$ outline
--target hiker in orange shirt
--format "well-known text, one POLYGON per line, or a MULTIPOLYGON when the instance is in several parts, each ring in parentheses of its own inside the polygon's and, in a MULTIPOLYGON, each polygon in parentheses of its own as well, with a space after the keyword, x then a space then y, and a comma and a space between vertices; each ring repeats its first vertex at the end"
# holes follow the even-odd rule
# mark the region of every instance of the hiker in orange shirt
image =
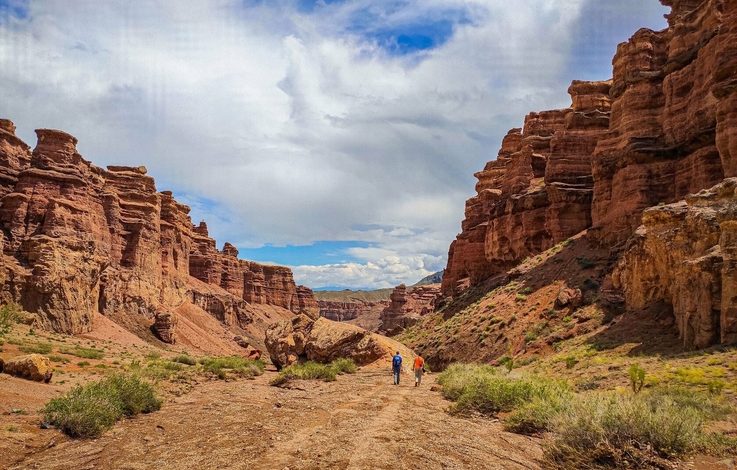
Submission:
POLYGON ((413 368, 415 375, 415 385, 416 387, 420 385, 424 371, 424 359, 419 355, 415 357, 413 368))

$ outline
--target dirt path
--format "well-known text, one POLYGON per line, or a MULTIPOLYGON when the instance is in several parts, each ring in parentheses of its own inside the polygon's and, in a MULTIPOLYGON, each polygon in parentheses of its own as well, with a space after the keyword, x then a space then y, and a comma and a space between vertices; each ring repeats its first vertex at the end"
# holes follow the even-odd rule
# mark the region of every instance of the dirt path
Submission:
POLYGON ((536 440, 503 432, 499 424, 486 419, 467 419, 451 416, 444 411, 448 404, 437 392, 430 391, 432 380, 415 389, 407 376, 401 387, 392 386, 390 374, 376 371, 361 371, 356 375, 342 376, 334 383, 298 382, 293 390, 269 387, 270 372, 253 381, 212 382, 201 385, 191 392, 166 404, 160 412, 123 422, 96 441, 72 441, 62 437, 55 431, 46 431, 55 441, 53 446, 13 464, 10 468, 77 469, 286 469, 404 469, 459 469, 474 468, 519 469, 539 468, 540 448, 536 440))

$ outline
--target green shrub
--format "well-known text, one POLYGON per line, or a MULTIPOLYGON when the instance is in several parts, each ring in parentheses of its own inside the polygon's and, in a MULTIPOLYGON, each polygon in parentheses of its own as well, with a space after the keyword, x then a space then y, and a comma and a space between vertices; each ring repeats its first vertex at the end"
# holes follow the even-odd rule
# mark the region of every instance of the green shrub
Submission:
POLYGON ((627 465, 631 468, 648 467, 652 459, 679 457, 693 452, 717 448, 730 444, 704 431, 704 422, 724 415, 724 405, 704 393, 693 393, 683 389, 665 387, 631 395, 624 395, 612 393, 597 393, 579 396, 553 419, 554 440, 545 448, 545 457, 550 466, 558 468, 598 468, 602 466, 618 467, 627 465))
POLYGON ((500 357, 497 361, 500 365, 506 368, 508 372, 510 372, 514 369, 515 363, 513 362, 515 362, 513 357, 508 355, 507 355, 500 357))
POLYGON ((14 303, 9 303, 0 307, 0 339, 7 335, 18 321, 20 317, 20 307, 14 303))
POLYGON ((638 364, 632 364, 629 368, 628 372, 629 376, 630 382, 631 387, 634 393, 639 393, 642 389, 644 385, 646 374, 644 369, 638 364))
POLYGON ((566 367, 567 369, 571 369, 577 365, 579 361, 575 356, 567 356, 565 359, 566 367))
POLYGON ((498 376, 492 367, 476 365, 456 365, 448 368, 438 378, 438 382, 442 387, 442 393, 448 399, 455 402, 453 410, 459 412, 475 411, 480 413, 493 415, 501 411, 508 412, 538 397, 544 399, 550 396, 570 393, 570 389, 566 383, 536 377, 514 378, 498 376))
POLYGON ((197 363, 196 359, 192 358, 191 356, 185 355, 179 355, 172 359, 172 361, 178 363, 192 366, 197 364, 197 363))
POLYGON ((530 401, 513 410, 504 420, 504 427, 509 431, 522 434, 532 434, 549 431, 552 427, 555 418, 569 405, 574 395, 569 391, 562 389, 559 394, 547 393, 541 396, 536 396, 530 401))
POLYGON ((47 403, 44 409, 44 417, 45 421, 57 427, 65 433, 73 437, 98 437, 118 420, 125 416, 130 417, 140 413, 147 413, 160 409, 161 401, 157 398, 153 387, 136 376, 129 376, 115 374, 101 381, 77 387, 58 398, 53 399, 47 403))
POLYGON ((47 354, 51 353, 53 349, 51 343, 32 343, 30 344, 26 344, 19 346, 19 350, 26 353, 47 354))
POLYGON ((273 379, 270 383, 274 386, 282 386, 294 380, 321 380, 326 382, 335 381, 338 374, 343 373, 354 373, 358 368, 352 360, 344 358, 339 358, 328 364, 323 364, 311 361, 293 364, 281 370, 278 376, 273 379))
POLYGON ((330 365, 335 369, 338 374, 342 374, 346 373, 348 374, 352 374, 356 372, 358 368, 353 360, 348 358, 340 358, 333 361, 330 365))
POLYGON ((47 357, 53 362, 63 363, 65 364, 70 362, 69 359, 59 355, 48 355, 47 357))
POLYGON ((86 359, 102 359, 104 356, 104 352, 100 350, 93 348, 87 348, 79 346, 75 346, 71 348, 63 348, 58 351, 62 353, 86 359))
POLYGON ((219 379, 223 380, 228 378, 230 374, 241 377, 249 378, 260 375, 264 372, 264 366, 263 362, 249 359, 239 356, 228 356, 226 357, 203 358, 199 360, 205 372, 215 375, 219 379))
POLYGON ((91 364, 87 361, 81 361, 77 363, 77 366, 82 367, 86 367, 90 365, 91 364))

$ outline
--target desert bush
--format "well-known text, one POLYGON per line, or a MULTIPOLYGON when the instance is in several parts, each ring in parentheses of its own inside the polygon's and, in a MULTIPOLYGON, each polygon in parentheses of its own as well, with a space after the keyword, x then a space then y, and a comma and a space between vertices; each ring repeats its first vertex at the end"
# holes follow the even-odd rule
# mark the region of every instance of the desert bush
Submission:
POLYGON ((636 394, 597 393, 579 396, 552 419, 553 441, 545 448, 545 457, 550 467, 563 468, 599 468, 603 466, 616 467, 624 466, 645 467, 657 459, 678 457, 697 451, 724 446, 725 442, 704 431, 704 423, 718 416, 718 410, 724 411, 723 406, 706 394, 688 393, 683 389, 664 388, 636 394))
POLYGON ((453 410, 457 412, 475 411, 480 413, 493 415, 501 411, 510 411, 537 398, 546 399, 551 396, 570 393, 570 388, 566 383, 558 381, 536 377, 513 378, 498 376, 495 370, 489 366, 469 365, 456 365, 450 367, 439 376, 438 381, 442 388, 442 392, 445 397, 455 402, 453 410))
POLYGON ((358 368, 354 361, 348 358, 340 358, 333 361, 330 365, 335 369, 338 374, 342 374, 346 373, 348 374, 352 374, 356 372, 358 368))
POLYGON ((53 349, 51 343, 43 343, 37 342, 35 343, 23 344, 19 346, 19 350, 26 353, 47 354, 51 353, 53 349))
POLYGON ((18 321, 20 317, 20 307, 14 303, 10 303, 0 307, 0 339, 7 335, 18 321))
POLYGON ((634 393, 639 393, 642 389, 644 385, 645 381, 646 374, 644 369, 638 364, 632 364, 629 368, 628 372, 630 381, 631 388, 634 393))
POLYGON ((63 363, 65 364, 70 362, 69 359, 59 355, 48 355, 47 357, 53 362, 63 363))
POLYGON ((91 438, 99 436, 121 418, 134 416, 140 413, 147 413, 160 409, 161 402, 156 396, 153 386, 136 376, 115 374, 100 381, 77 387, 58 398, 53 399, 47 403, 44 409, 44 420, 55 426, 65 433, 73 437, 91 438))
POLYGON ((72 347, 65 347, 60 349, 59 352, 65 354, 74 356, 86 359, 102 359, 104 356, 104 352, 101 350, 93 348, 87 348, 80 346, 76 346, 72 347))
POLYGON ((352 360, 344 358, 339 358, 328 364, 323 364, 311 361, 293 364, 281 370, 279 374, 270 383, 275 386, 282 386, 294 380, 321 380, 327 382, 335 381, 338 374, 343 373, 354 373, 358 368, 352 360))
POLYGON ((223 380, 228 378, 230 374, 241 377, 254 377, 262 374, 264 370, 264 363, 259 360, 253 360, 238 356, 228 356, 224 357, 211 357, 199 359, 205 372, 212 374, 218 378, 223 380))
POLYGON ((533 434, 548 431, 550 430, 555 419, 570 403, 573 398, 572 392, 561 388, 559 393, 547 393, 540 396, 536 396, 530 401, 513 410, 504 420, 504 427, 509 431, 521 434, 533 434))
POLYGON ((192 366, 197 364, 197 363, 196 359, 192 358, 191 356, 185 355, 178 355, 172 359, 172 361, 178 363, 192 366))

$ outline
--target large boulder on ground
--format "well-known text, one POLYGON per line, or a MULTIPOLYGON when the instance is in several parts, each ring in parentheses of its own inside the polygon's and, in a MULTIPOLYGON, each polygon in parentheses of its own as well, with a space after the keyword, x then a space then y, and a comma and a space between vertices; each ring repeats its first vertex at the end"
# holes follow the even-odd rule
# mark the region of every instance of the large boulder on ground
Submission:
POLYGON ((415 355, 407 348, 398 342, 353 325, 329 320, 321 317, 314 320, 302 314, 291 320, 275 324, 266 331, 265 344, 272 361, 279 368, 299 361, 308 360, 326 363, 338 358, 350 358, 359 365, 371 364, 383 358, 388 358, 398 350, 408 360, 415 355))
POLYGON ((4 373, 25 379, 48 383, 51 380, 53 372, 50 361, 47 357, 37 354, 30 354, 6 360, 0 368, 4 373))

